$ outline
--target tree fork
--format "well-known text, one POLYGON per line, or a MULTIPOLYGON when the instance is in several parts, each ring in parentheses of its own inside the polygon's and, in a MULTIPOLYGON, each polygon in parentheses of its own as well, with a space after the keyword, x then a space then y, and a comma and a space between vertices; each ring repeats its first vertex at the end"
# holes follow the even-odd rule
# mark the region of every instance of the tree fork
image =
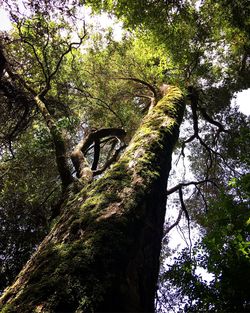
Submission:
MULTIPOLYGON (((110 137, 114 136, 123 140, 126 135, 126 133, 123 129, 119 128, 105 128, 96 130, 88 134, 86 138, 83 138, 77 145, 71 154, 71 159, 74 166, 76 170, 76 176, 86 182, 90 182, 93 177, 93 171, 97 172, 96 171, 99 160, 100 152, 100 140, 105 137, 110 137), (92 167, 89 165, 87 160, 85 157, 86 152, 94 142, 94 158, 93 162, 92 167)), ((109 164, 106 165, 109 166, 109 164)))
POLYGON ((178 88, 172 86, 167 93, 144 119, 142 123, 122 157, 104 176, 88 185, 70 199, 63 209, 61 217, 35 253, 20 273, 15 283, 5 291, 1 299, 1 312, 18 312, 22 313, 39 312, 153 312, 159 264, 159 259, 166 203, 166 189, 168 177, 171 166, 171 157, 174 146, 177 140, 185 106, 182 94, 178 88))

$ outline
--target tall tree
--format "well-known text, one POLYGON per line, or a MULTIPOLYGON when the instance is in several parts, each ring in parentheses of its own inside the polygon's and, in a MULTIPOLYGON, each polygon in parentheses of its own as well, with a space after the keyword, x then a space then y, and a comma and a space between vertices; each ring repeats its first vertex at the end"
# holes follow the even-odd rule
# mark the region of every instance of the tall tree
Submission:
MULTIPOLYGON (((153 312, 167 195, 178 190, 181 209, 190 220, 184 199, 183 188, 191 183, 183 182, 167 191, 167 185, 173 150, 178 138, 179 130, 184 114, 185 102, 189 103, 185 117, 192 122, 188 133, 182 139, 180 153, 184 155, 186 145, 191 143, 204 161, 201 171, 197 162, 193 166, 200 180, 192 183, 196 186, 205 184, 211 195, 218 195, 215 186, 224 184, 226 174, 218 170, 220 164, 226 164, 228 177, 235 173, 230 157, 226 161, 221 142, 231 140, 230 123, 224 126, 232 93, 248 86, 247 75, 250 66, 247 61, 249 42, 245 24, 232 18, 237 8, 221 0, 215 8, 209 0, 201 4, 184 1, 107 2, 89 1, 95 9, 106 9, 123 19, 127 27, 136 27, 134 33, 126 36, 122 44, 113 42, 110 33, 104 38, 97 34, 83 47, 89 35, 85 26, 79 31, 77 41, 72 36, 74 27, 79 28, 78 10, 69 1, 38 1, 26 2, 28 17, 23 16, 19 9, 6 1, 10 5, 12 18, 16 25, 14 33, 2 37, 0 58, 1 64, 1 90, 4 104, 9 110, 14 122, 3 127, 3 141, 9 143, 18 142, 16 150, 23 151, 24 145, 19 137, 25 132, 29 134, 44 124, 51 139, 45 141, 52 143, 55 159, 54 166, 60 178, 62 195, 58 205, 59 209, 51 215, 56 218, 52 228, 12 285, 4 293, 1 299, 2 312, 116 312, 153 312), (75 133, 68 139, 71 125, 76 127, 75 133), (73 144, 82 136, 79 143, 73 149, 73 144), (73 115, 75 123, 68 123, 73 115), (226 18, 221 24, 221 16, 226 18), (15 109, 19 114, 14 117, 15 109)), ((10 154, 16 155, 10 144, 2 160, 7 161, 10 154)))

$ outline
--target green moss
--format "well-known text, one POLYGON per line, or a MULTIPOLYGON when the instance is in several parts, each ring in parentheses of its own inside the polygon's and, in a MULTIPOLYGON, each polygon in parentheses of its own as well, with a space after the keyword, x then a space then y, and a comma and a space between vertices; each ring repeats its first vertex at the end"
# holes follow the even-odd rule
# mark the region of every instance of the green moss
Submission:
POLYGON ((5 305, 3 309, 2 308, 1 313, 16 313, 16 309, 14 305, 10 304, 6 304, 8 305, 5 305))
MULTIPOLYGON (((26 304, 29 308, 33 302, 42 302, 45 297, 51 292, 48 302, 52 307, 56 306, 57 301, 63 298, 67 298, 74 293, 74 299, 67 300, 72 303, 79 303, 79 301, 85 305, 89 300, 86 294, 91 294, 96 302, 101 293, 101 288, 96 295, 93 290, 94 278, 93 273, 104 270, 103 266, 109 268, 117 264, 112 253, 113 249, 120 251, 119 256, 121 262, 126 256, 127 251, 123 249, 129 244, 125 241, 132 240, 124 237, 123 229, 126 226, 122 220, 118 221, 120 227, 116 227, 108 221, 104 220, 91 226, 92 228, 91 233, 84 243, 80 240, 67 244, 57 244, 46 248, 46 250, 37 257, 37 265, 30 275, 28 287, 24 291, 19 298, 19 303, 26 304), (97 262, 98 256, 104 259, 100 264, 97 262), (109 244, 110 238, 116 239, 109 244), (95 227, 98 231, 94 232, 95 227), (82 279, 86 280, 83 283, 82 279), (56 294, 53 293, 56 289, 56 294)), ((104 283, 96 283, 95 286, 100 286, 104 283)))

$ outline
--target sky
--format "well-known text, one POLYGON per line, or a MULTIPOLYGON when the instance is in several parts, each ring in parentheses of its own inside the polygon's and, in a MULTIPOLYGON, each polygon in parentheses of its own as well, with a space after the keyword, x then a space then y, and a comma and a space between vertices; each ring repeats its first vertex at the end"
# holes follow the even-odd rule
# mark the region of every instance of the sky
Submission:
POLYGON ((250 89, 246 89, 248 90, 245 90, 236 94, 236 97, 235 102, 239 107, 241 112, 247 115, 250 115, 250 89))

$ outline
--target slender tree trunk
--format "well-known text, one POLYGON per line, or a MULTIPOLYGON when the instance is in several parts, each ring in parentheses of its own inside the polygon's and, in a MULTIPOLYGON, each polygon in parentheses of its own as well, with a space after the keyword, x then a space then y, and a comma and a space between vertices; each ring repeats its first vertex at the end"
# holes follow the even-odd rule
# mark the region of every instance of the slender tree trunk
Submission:
POLYGON ((74 182, 73 176, 72 176, 70 168, 67 161, 67 152, 64 139, 63 138, 61 131, 58 130, 55 121, 49 112, 45 104, 41 99, 39 96, 35 96, 34 99, 47 125, 53 140, 54 145, 55 149, 56 162, 59 174, 61 179, 63 190, 65 190, 70 184, 74 182))
POLYGON ((171 164, 171 157, 174 146, 178 138, 179 128, 184 113, 184 101, 179 88, 171 87, 167 95, 163 97, 144 119, 142 123, 124 154, 120 159, 104 176, 88 185, 64 205, 63 212, 59 220, 33 256, 20 273, 15 283, 7 289, 1 299, 1 312, 85 312, 154 312, 154 301, 159 265, 159 259, 165 211, 167 182, 171 164))

